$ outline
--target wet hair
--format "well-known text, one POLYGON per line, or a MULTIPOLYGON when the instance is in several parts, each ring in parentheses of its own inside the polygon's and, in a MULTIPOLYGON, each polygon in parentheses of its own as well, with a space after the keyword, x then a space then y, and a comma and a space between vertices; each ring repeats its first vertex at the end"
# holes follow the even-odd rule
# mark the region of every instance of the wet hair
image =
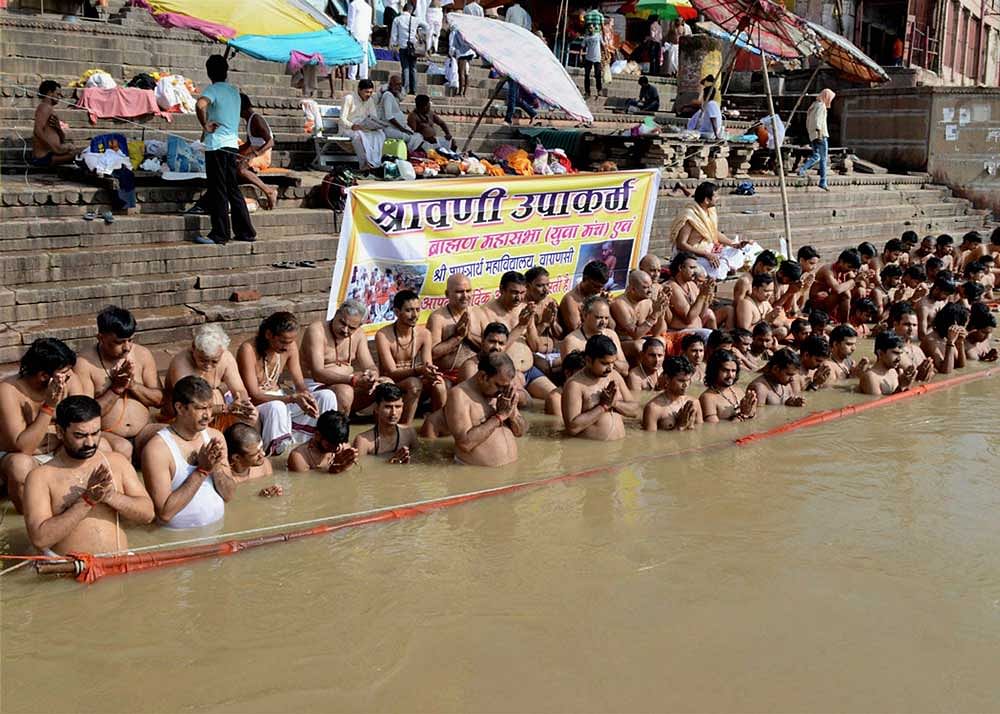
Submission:
POLYGON ((986 288, 978 282, 968 281, 961 284, 960 289, 964 298, 971 303, 974 303, 980 301, 985 293, 986 288))
POLYGON ((968 280, 973 273, 982 273, 989 269, 985 261, 976 260, 974 261, 970 261, 965 267, 963 273, 964 277, 968 280))
POLYGON ((849 249, 841 252, 838 258, 838 262, 851 269, 856 270, 860 268, 862 262, 860 253, 856 250, 849 249))
POLYGON ((573 350, 563 359, 562 364, 563 374, 568 377, 582 369, 586 365, 584 352, 580 350, 573 350))
POLYGON ((849 325, 841 324, 833 328, 829 336, 829 343, 832 344, 838 343, 850 338, 856 338, 858 335, 857 331, 849 325))
POLYGON ((80 423, 97 419, 101 417, 101 406, 94 398, 84 395, 73 395, 63 399, 56 407, 55 420, 58 426, 66 430, 72 423, 80 423))
POLYGON ((689 260, 696 260, 696 256, 690 252, 680 251, 670 260, 670 271, 672 276, 676 277, 681 267, 689 260))
POLYGON ((924 264, 925 270, 925 274, 929 276, 932 271, 940 271, 943 267, 944 263, 941 259, 935 256, 931 256, 924 264))
POLYGON ((957 286, 953 280, 949 271, 942 271, 936 278, 931 289, 935 289, 946 295, 951 295, 955 293, 957 286))
POLYGON ((802 245, 797 252, 797 260, 805 260, 818 259, 821 257, 819 252, 813 247, 809 245, 802 245))
POLYGON ((505 336, 509 336, 510 332, 506 324, 499 322, 491 322, 485 326, 482 335, 482 339, 485 340, 489 335, 496 334, 501 334, 505 336))
POLYGON ((515 271, 507 271, 502 276, 499 284, 500 290, 504 290, 509 284, 521 285, 525 285, 526 281, 525 276, 519 272, 515 271))
POLYGON ((480 355, 477 362, 478 370, 488 377, 494 377, 502 371, 506 374, 514 375, 516 370, 512 360, 508 354, 503 351, 480 355))
POLYGON ((96 319, 99 334, 113 334, 120 339, 132 338, 136 330, 136 322, 129 310, 113 305, 109 305, 98 314, 96 319))
POLYGON ((797 353, 787 347, 777 350, 771 357, 765 367, 766 370, 779 369, 786 369, 790 367, 800 368, 801 361, 797 353))
POLYGON ((963 235, 962 242, 965 243, 982 244, 983 240, 982 236, 977 230, 972 230, 963 235))
POLYGON ((830 315, 823 310, 819 309, 813 309, 808 316, 808 322, 814 331, 824 332, 830 321, 830 315))
POLYGON ((193 375, 189 375, 177 381, 172 388, 171 397, 173 405, 189 405, 198 402, 212 402, 212 388, 207 381, 200 377, 193 375))
POLYGON ((874 351, 877 353, 892 349, 902 349, 905 344, 904 339, 891 330, 887 330, 877 334, 875 338, 874 351))
POLYGON ((322 439, 331 444, 338 445, 346 443, 349 437, 349 421, 347 416, 338 410, 331 409, 320 415, 316 424, 316 431, 322 439))
POLYGON ((258 356, 262 357, 266 354, 268 347, 268 343, 267 332, 273 336, 297 330, 299 326, 298 320, 292 313, 283 311, 271 314, 261 322, 257 334, 254 339, 254 347, 258 356))
POLYGON ((240 96, 241 107, 240 109, 241 115, 254 107, 248 95, 242 92, 241 91, 240 96))
POLYGON ((601 334, 592 336, 587 340, 584 351, 585 356, 592 360, 599 359, 610 356, 617 356, 618 350, 613 340, 605 335, 601 334))
POLYGON ((744 328, 736 327, 731 330, 730 334, 734 343, 737 343, 741 340, 745 338, 752 338, 753 334, 751 331, 744 328))
POLYGON ((938 312, 934 317, 932 322, 932 326, 934 330, 940 337, 945 338, 950 327, 954 325, 965 326, 970 316, 968 309, 957 303, 947 303, 938 312))
POLYGON ((392 306, 394 311, 398 311, 402 309, 406 303, 415 300, 419 300, 419 296, 413 290, 401 290, 395 294, 392 301, 392 306))
POLYGON ((969 318, 966 326, 968 330, 977 330, 997 327, 997 322, 996 318, 992 313, 988 305, 982 302, 977 302, 971 306, 969 318))
POLYGON ((426 107, 430 105, 430 97, 425 94, 420 94, 415 97, 415 107, 426 107))
POLYGON ((954 240, 952 236, 948 234, 942 234, 937 237, 935 241, 935 245, 941 247, 952 245, 954 244, 954 240))
POLYGON ((37 93, 39 97, 43 97, 61 88, 60 83, 54 80, 43 80, 40 84, 37 93))
POLYGON ((879 312, 878 308, 872 300, 868 298, 861 298, 853 301, 850 309, 852 315, 863 314, 867 314, 868 318, 866 322, 874 321, 878 318, 879 312))
POLYGON ((358 92, 359 91, 367 89, 374 89, 374 82, 369 79, 362 79, 358 81, 357 88, 358 92))
POLYGON ((681 340, 681 351, 687 351, 693 344, 700 343, 704 346, 705 344, 705 340, 700 333, 690 333, 683 336, 681 340))
POLYGON ((806 337, 800 344, 800 350, 801 354, 822 358, 830 357, 830 342, 823 336, 817 334, 813 334, 806 337))
POLYGON ((198 327, 195 331, 192 340, 194 348, 207 355, 211 355, 226 350, 230 343, 230 339, 221 326, 217 323, 208 323, 198 327))
POLYGON ((892 303, 889 307, 889 315, 890 323, 894 324, 900 321, 905 316, 915 314, 913 309, 909 302, 902 301, 900 302, 892 303))
POLYGON ((20 359, 19 368, 19 377, 26 377, 42 373, 51 375, 62 369, 75 366, 76 362, 76 354, 72 349, 59 339, 53 338, 39 338, 34 340, 28 349, 20 359))
POLYGON ((885 243, 883 252, 905 252, 905 247, 903 243, 900 239, 890 239, 885 243))
POLYGON ((392 383, 383 382, 378 384, 374 390, 373 395, 373 399, 376 404, 387 402, 399 401, 403 399, 403 392, 398 386, 392 383))
POLYGON ((609 274, 609 269, 607 265, 600 261, 589 261, 584 267, 582 273, 582 278, 598 282, 602 285, 608 282, 609 274))
POLYGON ((895 278, 901 278, 903 275, 903 271, 902 267, 896 264, 889 264, 882 268, 879 274, 883 283, 887 280, 895 278))
POLYGON ((587 297, 583 302, 581 307, 583 314, 590 314, 596 305, 601 304, 610 307, 608 300, 603 295, 598 294, 587 297))
POLYGON ((908 230, 903 232, 899 239, 902 244, 907 245, 916 246, 919 242, 919 238, 916 232, 912 230, 908 230))
POLYGON ((663 341, 656 337, 648 336, 643 339, 641 350, 643 353, 648 349, 655 346, 665 347, 663 341))
POLYGON ((223 82, 227 79, 229 67, 228 62, 223 55, 213 54, 206 59, 206 71, 209 78, 212 82, 223 82))
POLYGON ((789 329, 791 334, 796 335, 802 333, 807 325, 811 326, 807 319, 797 318, 791 322, 791 324, 789 329))
POLYGON ((773 333, 773 329, 771 325, 764 321, 760 321, 754 325, 752 332, 752 336, 757 337, 773 333))
POLYGON ((703 182, 697 186, 693 197, 695 202, 700 204, 709 198, 713 198, 717 188, 715 184, 711 182, 703 182))
POLYGON ((758 255, 753 264, 753 267, 757 267, 759 264, 773 269, 778 267, 778 260, 773 251, 765 250, 758 255))
POLYGON ((549 272, 544 266, 534 266, 526 271, 524 274, 525 283, 532 283, 540 276, 548 276, 549 272))
POLYGON ((789 282, 794 282, 800 279, 802 275, 802 267, 798 262, 786 260, 779 265, 777 272, 779 275, 789 280, 789 282))
POLYGON ((923 266, 916 264, 909 265, 904 273, 905 276, 917 281, 922 282, 926 281, 927 277, 923 266))
POLYGON ((733 338, 729 333, 716 329, 711 331, 705 345, 707 350, 714 351, 725 345, 732 345, 734 342, 733 338))
POLYGON ((740 373, 740 363, 738 358, 732 351, 725 349, 719 349, 713 353, 707 362, 705 372, 705 382, 707 386, 712 387, 718 383, 719 374, 723 365, 727 362, 734 362, 736 365, 736 375, 734 381, 738 381, 740 373))
POLYGON ((875 245, 866 241, 859 244, 857 248, 857 251, 862 258, 874 258, 877 254, 877 249, 875 245))
POLYGON ((755 288, 774 284, 774 277, 769 273, 760 273, 753 275, 751 284, 752 288, 755 288))
POLYGON ((683 356, 675 356, 666 358, 663 365, 663 373, 672 378, 682 374, 693 375, 696 369, 687 358, 683 356))
POLYGON ((225 440, 229 456, 238 455, 244 455, 252 448, 261 443, 261 436, 257 429, 241 422, 237 422, 226 428, 223 433, 225 440))

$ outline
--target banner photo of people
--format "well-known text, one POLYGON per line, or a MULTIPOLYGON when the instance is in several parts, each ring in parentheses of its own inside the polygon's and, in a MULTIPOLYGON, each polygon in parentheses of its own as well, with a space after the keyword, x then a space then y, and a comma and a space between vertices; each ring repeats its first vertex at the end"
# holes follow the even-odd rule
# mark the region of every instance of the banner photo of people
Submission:
POLYGON ((411 289, 421 297, 421 325, 434 310, 446 304, 445 285, 450 274, 464 273, 473 287, 472 305, 484 304, 496 295, 501 275, 508 271, 524 272, 534 266, 544 266, 550 274, 552 294, 558 299, 579 280, 584 266, 593 259, 605 262, 611 270, 607 289, 612 292, 624 289, 627 275, 647 251, 659 181, 656 169, 539 177, 475 178, 355 186, 350 189, 342 225, 327 314, 330 320, 341 302, 350 297, 368 306, 366 333, 371 334, 393 321, 392 298, 400 290, 411 289))

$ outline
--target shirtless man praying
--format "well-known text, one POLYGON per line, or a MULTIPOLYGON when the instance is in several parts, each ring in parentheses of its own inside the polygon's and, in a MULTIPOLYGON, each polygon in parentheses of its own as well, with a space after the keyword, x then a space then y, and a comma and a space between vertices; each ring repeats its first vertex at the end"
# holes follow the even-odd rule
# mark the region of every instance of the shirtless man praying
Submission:
POLYGON ((469 465, 499 467, 516 461, 518 454, 516 439, 524 435, 527 429, 525 421, 518 411, 514 388, 515 368, 509 356, 502 351, 479 356, 477 373, 452 389, 445 407, 446 419, 455 443, 455 461, 469 465))
POLYGON ((447 397, 447 387, 432 359, 432 337, 430 331, 418 325, 421 309, 419 296, 411 290, 401 290, 394 295, 392 303, 396 320, 376 333, 375 342, 382 373, 392 380, 403 392, 404 408, 400 423, 408 427, 415 417, 421 396, 427 394, 430 398, 432 411, 442 408, 447 397))
POLYGON ((758 403, 756 390, 749 388, 741 394, 735 386, 739 379, 740 367, 738 356, 729 350, 721 349, 716 351, 706 365, 705 381, 707 388, 701 395, 699 399, 703 418, 706 423, 717 423, 721 421, 748 420, 756 416, 758 403))
MULTIPOLYGON (((628 372, 627 383, 631 391, 635 392, 648 391, 656 391, 665 357, 665 348, 662 340, 656 337, 645 337, 636 365, 628 372)), ((692 376, 695 369, 692 365, 692 376)))
POLYGON ((839 322, 847 322, 849 315, 851 298, 855 285, 855 280, 861 267, 861 258, 857 250, 846 250, 841 253, 836 261, 819 269, 816 274, 816 278, 811 287, 810 304, 814 307, 822 309, 839 322))
POLYGON ((643 429, 647 431, 689 430, 702 423, 703 419, 699 400, 687 394, 695 369, 684 356, 667 358, 664 362, 663 371, 656 386, 662 392, 646 404, 642 417, 643 429))
POLYGON ((85 394, 96 398, 102 409, 103 435, 113 449, 130 459, 133 451, 132 441, 151 420, 150 408, 161 406, 163 395, 154 358, 149 350, 135 342, 136 321, 129 311, 117 306, 107 306, 97 316, 97 341, 80 352, 74 370, 82 383, 85 394))
POLYGON ((622 347, 623 354, 627 360, 634 361, 638 356, 647 335, 658 335, 666 332, 670 318, 668 301, 664 295, 652 300, 652 281, 648 274, 641 270, 635 269, 628 274, 626 289, 623 294, 612 301, 610 306, 611 316, 622 347))
POLYGON ((593 335, 603 335, 609 338, 615 346, 615 353, 614 368, 623 376, 627 375, 629 368, 621 347, 618 336, 614 330, 609 327, 610 321, 610 307, 607 299, 602 295, 593 295, 585 299, 581 310, 582 321, 579 327, 567 334, 560 345, 560 352, 564 357, 574 350, 584 350, 586 344, 593 335))
POLYGON ((321 471, 333 474, 342 473, 358 462, 358 450, 348 444, 349 432, 349 421, 344 413, 334 410, 330 410, 322 414, 317 422, 316 431, 309 441, 296 447, 289 455, 288 470, 294 473, 301 473, 311 471, 321 471))
POLYGON ((588 338, 584 349, 585 366, 568 380, 563 388, 562 401, 562 413, 564 425, 569 435, 601 441, 621 440, 626 436, 623 416, 634 418, 639 416, 640 408, 620 373, 615 368, 620 353, 614 341, 606 335, 597 334, 588 338))
POLYGON ((870 369, 861 374, 859 387, 862 393, 872 395, 888 395, 907 390, 916 377, 916 369, 912 364, 906 367, 899 367, 903 348, 903 340, 891 331, 883 331, 875 337, 875 362, 870 369))
POLYGON ((676 255, 671 262, 671 280, 667 285, 670 292, 670 304, 671 318, 669 326, 671 330, 700 329, 716 329, 716 318, 711 308, 715 293, 715 281, 709 280, 695 281, 698 274, 698 264, 693 254, 681 252, 676 255))
POLYGON ((758 404, 767 405, 782 405, 790 407, 803 407, 806 401, 800 394, 800 382, 799 378, 801 365, 799 356, 789 348, 782 348, 775 353, 764 367, 762 374, 750 383, 749 388, 756 392, 758 404))
POLYGON ((582 320, 581 313, 582 304, 588 297, 601 294, 609 278, 609 271, 607 265, 600 261, 590 261, 584 266, 580 282, 572 289, 564 295, 559 305, 559 319, 565 334, 578 329, 582 320))
POLYGON ((72 552, 95 553, 125 552, 129 544, 119 519, 138 524, 149 524, 154 518, 153 503, 128 459, 118 453, 98 451, 102 428, 100 403, 88 396, 76 395, 65 398, 56 409, 56 433, 63 447, 50 462, 34 469, 27 477, 24 493, 25 524, 31 544, 43 553, 60 555, 72 552))
POLYGON ((51 460, 60 443, 54 429, 53 420, 57 406, 65 397, 84 393, 83 387, 73 371, 77 356, 64 342, 53 338, 38 338, 21 357, 18 374, 0 382, 0 477, 16 510, 21 511, 23 487, 28 474, 37 466, 51 460))
POLYGON ((227 427, 223 433, 226 444, 232 478, 236 484, 241 484, 249 481, 271 476, 273 472, 272 465, 265 455, 264 446, 258 431, 253 427, 241 422, 237 422, 227 427))
POLYGON ((430 332, 432 347, 432 358, 446 384, 449 388, 460 381, 458 368, 467 360, 475 356, 476 348, 468 339, 470 320, 469 304, 472 289, 468 277, 460 273, 454 273, 447 279, 445 293, 448 301, 446 305, 434 311, 427 320, 427 328, 430 332))
POLYGON ((400 420, 404 410, 404 394, 397 385, 384 383, 377 386, 374 393, 375 409, 375 425, 370 429, 358 435, 352 443, 360 458, 369 455, 386 458, 388 463, 399 464, 409 463, 412 449, 418 444, 417 432, 410 426, 400 425, 400 420))
POLYGON ((534 305, 534 323, 530 325, 525 340, 535 354, 534 365, 547 375, 551 376, 552 372, 557 368, 561 359, 558 346, 564 335, 563 329, 558 319, 559 303, 550 295, 550 280, 549 273, 543 266, 536 266, 526 271, 525 276, 527 292, 526 297, 528 304, 534 305))

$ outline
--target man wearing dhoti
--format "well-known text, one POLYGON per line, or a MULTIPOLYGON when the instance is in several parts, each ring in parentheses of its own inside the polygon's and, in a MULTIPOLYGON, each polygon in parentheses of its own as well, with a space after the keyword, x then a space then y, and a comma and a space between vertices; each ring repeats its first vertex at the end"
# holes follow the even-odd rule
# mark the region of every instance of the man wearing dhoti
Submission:
POLYGON ((694 196, 694 200, 681 211, 674 220, 670 229, 670 239, 673 244, 674 255, 681 252, 686 252, 694 255, 699 265, 709 277, 718 280, 724 279, 731 271, 737 271, 742 268, 746 261, 746 256, 742 248, 749 243, 730 240, 718 229, 718 218, 714 198, 716 186, 708 181, 697 186, 694 196))

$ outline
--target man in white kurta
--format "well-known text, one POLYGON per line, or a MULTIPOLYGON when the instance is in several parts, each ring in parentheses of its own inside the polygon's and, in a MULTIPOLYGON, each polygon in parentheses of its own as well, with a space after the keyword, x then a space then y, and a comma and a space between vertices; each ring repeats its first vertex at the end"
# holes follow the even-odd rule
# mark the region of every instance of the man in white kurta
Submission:
POLYGON ((345 95, 342 106, 341 116, 344 135, 350 136, 359 162, 359 168, 363 171, 380 165, 385 135, 383 130, 384 124, 379 117, 378 105, 374 97, 374 85, 371 80, 363 79, 358 82, 357 92, 345 95))
POLYGON ((351 0, 348 7, 347 28, 350 33, 361 45, 362 53, 362 59, 360 65, 351 65, 349 72, 349 79, 367 79, 369 75, 369 51, 373 18, 373 11, 367 0, 351 0))
POLYGON ((378 101, 379 117, 385 125, 383 131, 387 139, 401 139, 407 143, 408 153, 420 149, 423 143, 423 137, 408 126, 407 119, 401 108, 400 99, 403 93, 403 84, 400 75, 394 74, 389 77, 388 86, 382 90, 378 101))

